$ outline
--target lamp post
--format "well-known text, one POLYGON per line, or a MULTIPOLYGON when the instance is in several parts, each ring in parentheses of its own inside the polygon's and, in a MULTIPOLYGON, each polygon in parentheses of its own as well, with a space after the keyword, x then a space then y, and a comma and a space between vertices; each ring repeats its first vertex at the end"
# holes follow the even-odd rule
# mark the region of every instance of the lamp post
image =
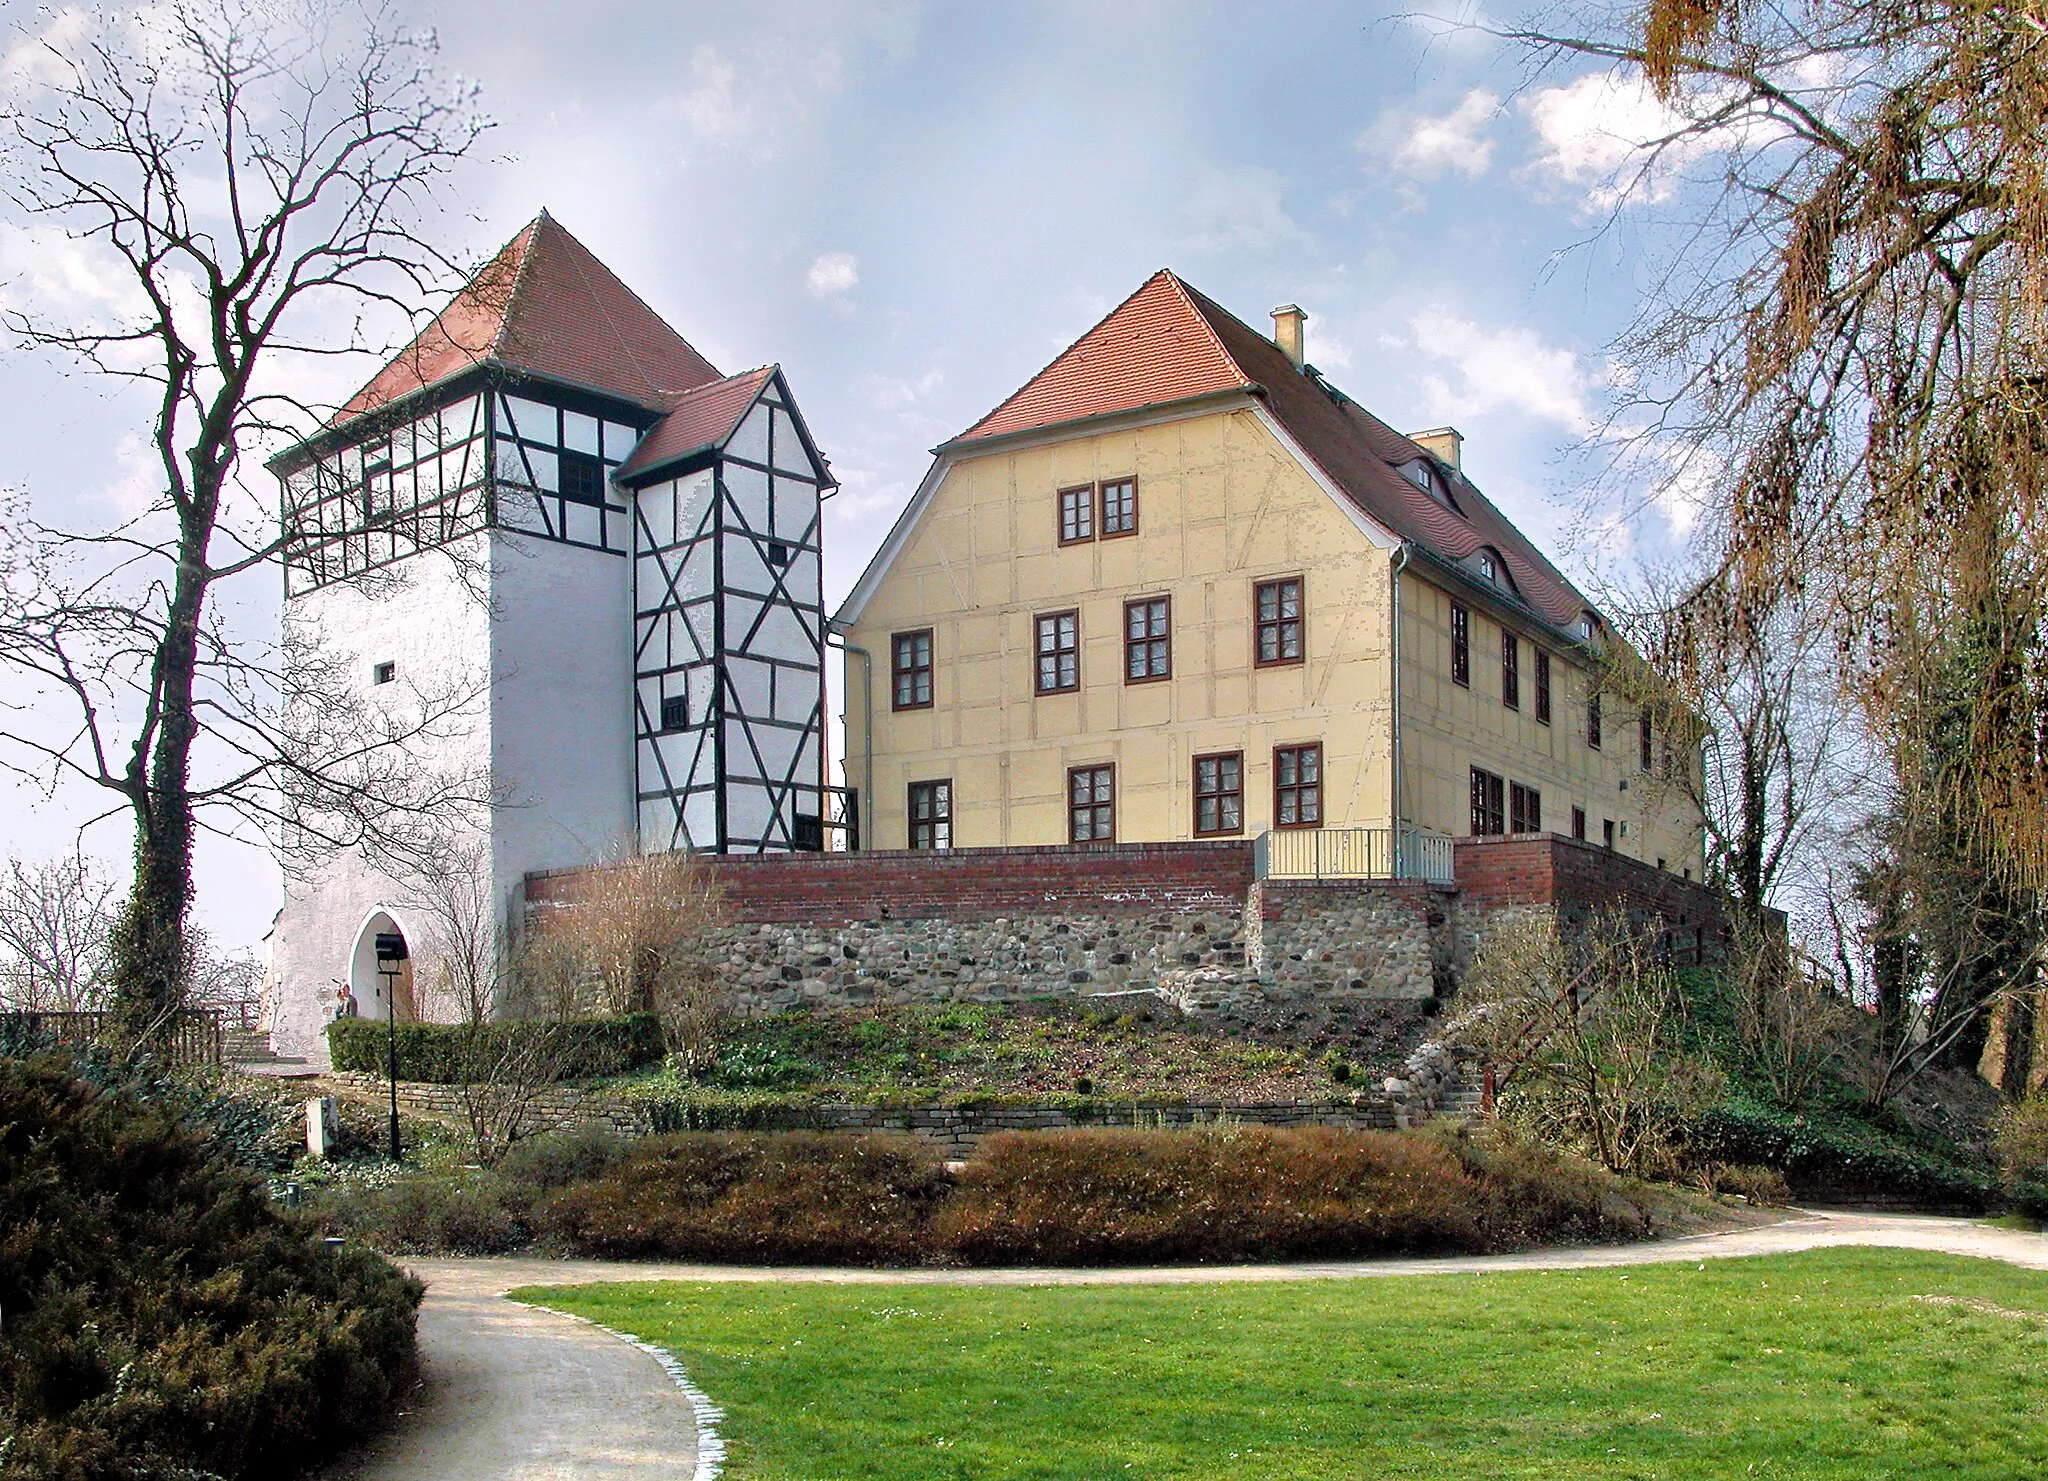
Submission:
POLYGON ((375 937, 374 943, 378 974, 383 978, 387 1026, 387 1069, 389 1085, 389 1152, 392 1163, 400 1162, 402 1155, 397 1087, 396 1018, 395 985, 408 952, 404 936, 395 932, 380 932, 375 937))

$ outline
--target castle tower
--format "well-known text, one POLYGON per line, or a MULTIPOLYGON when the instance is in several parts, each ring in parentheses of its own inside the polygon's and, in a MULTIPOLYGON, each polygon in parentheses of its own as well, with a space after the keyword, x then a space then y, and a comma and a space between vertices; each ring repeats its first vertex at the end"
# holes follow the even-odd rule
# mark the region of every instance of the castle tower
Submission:
MULTIPOLYGON (((308 675, 298 701, 315 722, 322 708, 357 706, 404 744, 422 802, 439 786, 463 800, 424 808, 423 826, 447 855, 427 871, 474 871, 501 945, 522 913, 524 875, 639 850, 759 851, 822 847, 825 815, 819 508, 834 485, 777 366, 725 377, 545 212, 507 244, 420 334, 321 430, 271 463, 283 486, 287 640, 308 675)), ((375 936, 399 934, 416 962, 434 949, 419 867, 352 844, 345 826, 301 831, 274 947, 280 1045, 319 1055, 321 1030, 345 984, 366 1016, 443 1014, 377 964, 375 936)))

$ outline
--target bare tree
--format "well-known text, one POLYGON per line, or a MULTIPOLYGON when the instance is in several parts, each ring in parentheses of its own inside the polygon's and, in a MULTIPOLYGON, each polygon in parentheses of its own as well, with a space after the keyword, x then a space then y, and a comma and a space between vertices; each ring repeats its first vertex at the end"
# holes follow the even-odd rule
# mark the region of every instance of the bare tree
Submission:
POLYGON ((119 887, 82 854, 32 865, 13 860, 0 880, 0 1008, 48 1012, 90 1011, 104 1006, 110 922, 119 887))
POLYGON ((1483 944, 1460 996, 1461 1014, 1448 1032, 1494 1067, 1505 1109, 1545 1140, 1576 1147, 1615 1172, 1638 1174, 1669 1169, 1679 1132, 1721 1089, 1717 1071, 1681 1046, 1685 1008, 1674 973, 1655 954, 1655 929, 1613 912, 1579 925, 1563 924, 1550 912, 1529 912, 1500 923, 1483 944))
POLYGON ((216 612, 221 583, 272 568, 285 539, 268 505, 239 482, 251 450, 304 436, 324 418, 299 388, 320 357, 371 349, 345 326, 365 313, 408 312, 457 269, 427 236, 449 176, 483 129, 471 92, 435 71, 432 37, 404 30, 380 4, 335 0, 170 0, 169 4, 83 19, 22 40, 26 81, 0 117, 0 187, 15 219, 78 245, 124 287, 107 315, 59 321, 20 301, 5 316, 17 343, 142 392, 156 494, 147 512, 110 529, 72 532, 18 516, 7 528, 9 573, 0 602, 0 658, 72 707, 68 724, 7 728, 8 766, 48 787, 76 780, 104 790, 133 821, 135 876, 113 930, 108 983, 143 1032, 176 1008, 184 991, 194 829, 256 827, 340 845, 442 807, 450 787, 406 763, 411 743, 449 728, 471 703, 460 691, 427 696, 402 723, 370 728, 303 655, 295 681, 278 656, 238 639, 216 612))

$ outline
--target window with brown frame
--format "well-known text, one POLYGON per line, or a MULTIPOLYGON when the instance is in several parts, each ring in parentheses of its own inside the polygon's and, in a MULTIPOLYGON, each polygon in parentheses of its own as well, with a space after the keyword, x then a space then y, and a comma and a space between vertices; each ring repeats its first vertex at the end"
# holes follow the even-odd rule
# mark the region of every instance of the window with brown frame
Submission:
POLYGON ((1037 615, 1034 620, 1035 634, 1036 689, 1041 694, 1073 691, 1079 688, 1078 611, 1037 615))
POLYGON ((1114 767, 1110 764, 1069 769, 1070 841, 1077 843, 1114 841, 1114 767))
POLYGON ((1194 833, 1199 836, 1234 834, 1242 832, 1243 772, 1242 752, 1194 757, 1194 833))
POLYGON ((1256 584, 1255 590, 1255 662, 1259 667, 1298 664, 1303 661, 1302 582, 1298 577, 1256 584))
POLYGON ((1505 829, 1505 780, 1500 776, 1475 766, 1470 768, 1471 833, 1475 836, 1493 836, 1502 834, 1505 829))
POLYGON ((1538 789, 1515 782, 1509 789, 1510 810, 1509 831, 1515 834, 1541 833, 1542 829, 1541 795, 1538 789))
POLYGON ((1550 725, 1552 717, 1551 692, 1551 661, 1548 653, 1539 648, 1534 651, 1535 669, 1535 719, 1539 724, 1550 725))
POLYGON ((933 700, 933 633, 930 628, 916 631, 896 634, 892 636, 892 703, 895 711, 931 707, 933 700))
POLYGON ((1520 646, 1518 636, 1504 629, 1502 635, 1502 657, 1501 692, 1503 705, 1512 710, 1518 710, 1520 701, 1520 646))
POLYGON ((1125 603, 1125 681, 1132 684, 1157 681, 1171 677, 1170 599, 1159 596, 1125 603))
POLYGON ((1274 827, 1318 827, 1321 821, 1321 746, 1317 744, 1277 747, 1273 752, 1274 827))
POLYGON ((1451 606, 1451 670, 1453 682, 1462 687, 1469 687, 1470 675, 1470 619, 1468 609, 1454 602, 1451 606))
POLYGON ((1058 495, 1059 521, 1059 542, 1063 545, 1089 541, 1096 538, 1095 512, 1095 491, 1093 484, 1060 491, 1058 495))
POLYGON ((1653 721, 1651 712, 1645 708, 1638 716, 1639 769, 1646 774, 1652 770, 1654 749, 1653 738, 1653 721))
POLYGON ((1135 478, 1128 477, 1103 482, 1100 487, 1100 524, 1101 538, 1106 539, 1136 534, 1138 527, 1138 504, 1135 478))
POLYGON ((1601 697, 1597 687, 1589 695, 1587 706, 1587 742, 1590 748, 1597 750, 1601 749, 1603 737, 1602 732, 1601 697))
POLYGON ((943 780, 910 783, 908 790, 908 846, 914 850, 946 850, 951 848, 951 780, 943 780))

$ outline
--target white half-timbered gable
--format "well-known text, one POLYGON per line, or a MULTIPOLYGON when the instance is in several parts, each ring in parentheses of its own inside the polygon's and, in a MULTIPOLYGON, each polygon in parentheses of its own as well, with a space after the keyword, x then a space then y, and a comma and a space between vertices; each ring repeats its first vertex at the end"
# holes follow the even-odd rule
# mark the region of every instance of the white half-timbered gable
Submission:
MULTIPOLYGON (((545 213, 510 242, 411 344, 313 436, 279 457, 288 635, 296 652, 318 651, 323 685, 350 684, 365 711, 399 717, 431 694, 471 687, 480 697, 473 725, 440 724, 418 742, 420 767, 481 780, 493 801, 464 816, 462 857, 486 861, 501 941, 517 929, 527 873, 588 865, 623 852, 823 849, 830 815, 852 813, 824 784, 820 503, 835 485, 777 366, 726 377, 545 213)), ((411 930, 410 886, 361 851, 347 851, 293 876, 276 936, 281 1043, 319 1053, 319 1028, 339 982, 372 1017, 421 1007, 383 1001, 373 937, 411 930)))

